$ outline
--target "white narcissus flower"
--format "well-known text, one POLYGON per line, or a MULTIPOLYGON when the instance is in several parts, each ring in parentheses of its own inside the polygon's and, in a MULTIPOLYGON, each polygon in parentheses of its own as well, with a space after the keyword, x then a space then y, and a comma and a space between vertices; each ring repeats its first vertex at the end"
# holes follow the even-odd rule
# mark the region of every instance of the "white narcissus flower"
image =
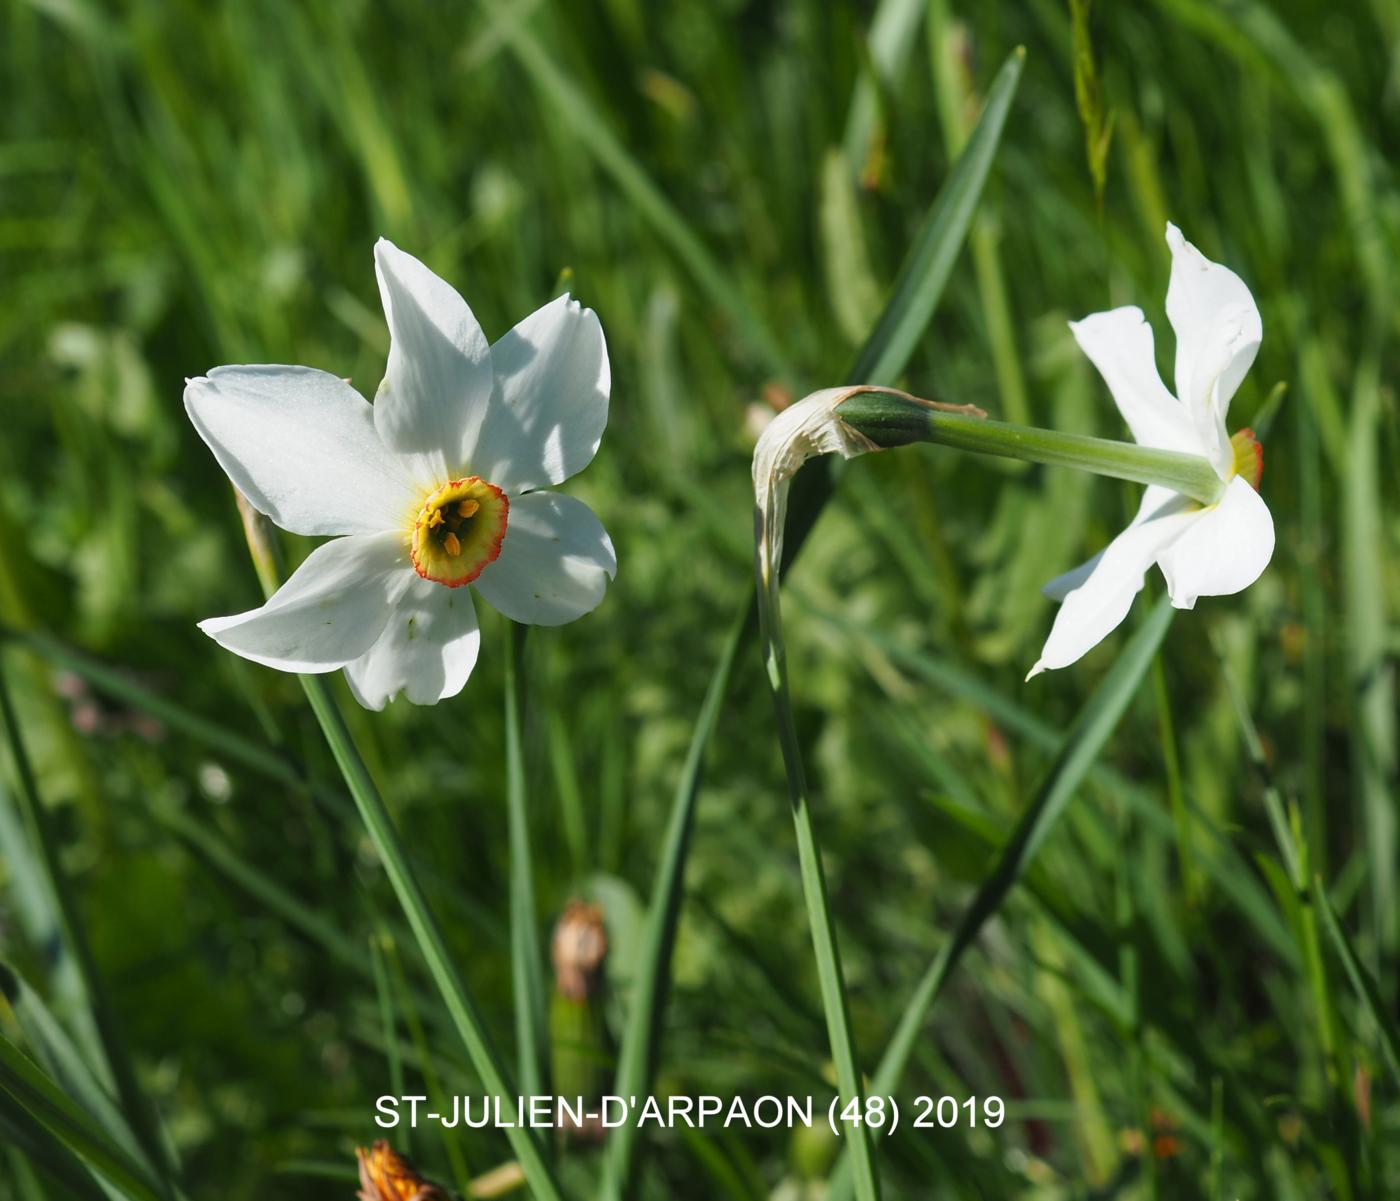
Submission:
POLYGON ((187 383, 184 400, 189 417, 233 483, 257 509, 293 533, 338 536, 315 549, 265 605, 245 613, 203 621, 199 627, 231 652, 280 670, 315 674, 344 668, 353 693, 365 708, 380 709, 400 692, 416 704, 433 704, 462 690, 478 657, 479 632, 470 585, 493 607, 516 622, 557 626, 582 616, 599 604, 616 569, 614 548, 602 524, 583 502, 545 489, 579 472, 594 458, 607 420, 611 370, 598 317, 565 294, 531 314, 491 346, 461 295, 417 260, 381 238, 375 248, 376 272, 391 339, 387 368, 373 405, 334 374, 303 366, 225 366, 187 383))
POLYGON ((1250 291, 1234 272, 1205 258, 1170 222, 1166 234, 1173 260, 1165 307, 1176 337, 1175 397, 1163 384, 1156 368, 1152 329, 1134 305, 1092 315, 1070 325, 1075 338, 1102 375, 1137 444, 1208 458, 1224 485, 1219 501, 1207 507, 1164 486, 1148 486, 1135 519, 1101 554, 1045 586, 1046 594, 1062 603, 1040 657, 1028 676, 1074 663, 1122 622, 1154 562, 1161 568, 1174 606, 1191 609, 1199 596, 1236 594, 1256 580, 1270 561, 1276 541, 1272 516, 1258 492, 1263 462, 1261 447, 1249 429, 1228 436, 1226 421, 1230 401, 1255 358, 1262 336, 1262 320, 1250 291))

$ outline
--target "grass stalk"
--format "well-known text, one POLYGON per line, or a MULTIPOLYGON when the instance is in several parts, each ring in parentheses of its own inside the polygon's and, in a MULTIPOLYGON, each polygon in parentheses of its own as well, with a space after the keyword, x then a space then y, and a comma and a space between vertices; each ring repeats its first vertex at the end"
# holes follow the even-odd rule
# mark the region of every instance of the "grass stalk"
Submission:
MULTIPOLYGON (((1113 666, 1082 709, 1034 799, 1018 821, 991 872, 986 876, 952 934, 945 940, 916 985, 873 1076, 870 1091, 875 1095, 890 1095, 896 1090, 930 1011, 955 967, 1025 872, 1094 763, 1137 690, 1170 625, 1174 611, 1164 595, 1121 652, 1113 666)), ((843 1159, 832 1174, 828 1201, 844 1201, 851 1193, 851 1167, 843 1159)))
POLYGON ((1236 712, 1248 757, 1261 783, 1263 804, 1297 902, 1296 933, 1317 1023, 1317 1036, 1330 1085, 1335 1091, 1348 1077, 1338 1037, 1338 1020, 1320 940, 1309 853, 1304 824, 1296 806, 1285 806, 1243 691, 1221 655, 1223 678, 1236 712))
MULTIPOLYGON (((424 1084, 430 1096, 446 1096, 447 1093, 435 1064, 435 1058, 396 944, 388 932, 381 929, 377 935, 399 1004, 409 1037, 421 1065, 424 1084)), ((439 1124, 437 1132, 458 1189, 466 1196, 471 1196, 471 1173, 458 1132, 439 1124)), ((393 1048, 397 1058, 397 1042, 389 1028, 386 1045, 393 1048)))
MULTIPOLYGON (((943 293, 989 175, 1024 64, 1024 50, 1018 49, 1008 57, 990 88, 985 109, 959 160, 932 205, 901 269, 887 305, 846 377, 849 382, 896 383, 943 293)), ((673 799, 645 928, 637 978, 623 1035, 614 1091, 619 1095, 641 1095, 649 1089, 654 1071, 692 826, 706 755, 727 695, 735 663, 753 627, 756 603, 750 593, 741 601, 712 673, 692 733, 673 799)), ((811 463, 792 481, 783 568, 793 561, 833 491, 830 463, 824 459, 811 463)), ((637 1144, 635 1126, 626 1123, 611 1133, 602 1195, 614 1201, 631 1186, 637 1144)))
MULTIPOLYGON (((684 870, 690 844, 695 807, 701 785, 705 753, 716 726, 738 654, 745 641, 751 622, 750 606, 746 603, 731 627, 694 726, 665 831, 653 897, 648 912, 636 981, 629 1003, 630 1018, 623 1032, 614 1091, 621 1096, 639 1095, 651 1085, 669 985, 669 967, 682 898, 684 870)), ((636 1124, 625 1123, 612 1131, 604 1170, 602 1196, 615 1199, 625 1195, 631 1183, 637 1136, 636 1124)))
POLYGON ((510 896, 510 934, 519 1084, 526 1096, 544 1095, 547 1046, 546 1004, 543 962, 536 908, 522 734, 524 700, 522 679, 527 626, 511 623, 505 673, 505 714, 510 896))
MULTIPOLYGON (((304 691, 379 856, 445 1006, 487 1094, 501 1100, 503 1114, 517 1115, 517 1099, 477 1008, 449 950, 445 938, 409 862, 395 824, 359 752, 325 677, 301 676, 304 691)), ((538 1142, 529 1129, 515 1124, 506 1130, 507 1137, 536 1197, 543 1201, 562 1201, 563 1196, 538 1142)))
POLYGON ((1200 896, 1199 876, 1193 846, 1192 827, 1183 789, 1177 739, 1164 663, 1159 655, 1152 669, 1154 698, 1156 706, 1160 745, 1162 750, 1168 797, 1177 836, 1178 864, 1182 888, 1188 905, 1196 904, 1200 896))
MULTIPOLYGON (((392 817, 362 757, 325 675, 300 675, 301 685, 381 862, 440 995, 487 1095, 500 1100, 503 1113, 512 1117, 506 1135, 537 1201, 563 1201, 563 1195, 538 1141, 529 1128, 518 1123, 518 1100, 476 1005, 448 947, 441 928, 414 871, 392 817)), ((278 587, 280 572, 270 524, 239 495, 238 499, 253 563, 264 592, 270 595, 278 587)))
POLYGON ((767 562, 762 553, 764 542, 760 528, 756 533, 758 604, 761 651, 772 699, 796 833, 803 893, 812 939, 828 1036, 837 1074, 840 1110, 855 1101, 858 1114, 847 1135, 855 1192, 860 1201, 879 1201, 880 1187, 869 1130, 864 1121, 864 1093, 837 940, 791 698, 781 620, 778 565, 767 562))

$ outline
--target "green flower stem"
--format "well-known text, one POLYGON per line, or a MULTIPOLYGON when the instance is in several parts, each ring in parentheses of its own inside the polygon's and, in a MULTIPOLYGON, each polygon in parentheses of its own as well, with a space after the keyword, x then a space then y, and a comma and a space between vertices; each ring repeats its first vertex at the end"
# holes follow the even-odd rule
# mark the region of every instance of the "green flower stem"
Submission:
MULTIPOLYGON (((450 953, 440 927, 411 868, 393 820, 363 760, 325 677, 301 676, 303 688, 373 842, 433 978, 486 1092, 502 1101, 504 1113, 516 1115, 515 1091, 508 1083, 500 1059, 485 1030, 484 1023, 450 953)), ((562 1194, 543 1156, 540 1145, 528 1129, 515 1124, 505 1131, 535 1196, 543 1201, 562 1201, 562 1194)))
POLYGON ((1203 457, 1088 436, 1020 426, 933 408, 925 400, 885 390, 855 393, 836 408, 840 418, 883 450, 922 441, 1000 457, 1075 468, 1136 483, 1161 485, 1208 505, 1217 502, 1225 486, 1208 460, 1203 457))
MULTIPOLYGON (((651 1089, 663 1030, 675 932, 683 898, 688 853, 707 753, 727 699, 736 662, 748 644, 755 606, 746 595, 739 608, 713 670, 694 726, 671 806, 641 946, 636 982, 622 1039, 614 1090, 619 1095, 640 1095, 651 1089)), ((1005 61, 988 92, 983 113, 927 214, 904 260, 883 313, 845 378, 891 383, 900 376, 942 296, 989 175, 1023 69, 1025 50, 1019 46, 1005 61)), ((785 541, 787 562, 792 562, 834 491, 829 462, 819 459, 793 480, 785 541)), ((601 1197, 617 1201, 634 1185, 637 1141, 636 1124, 628 1122, 611 1131, 601 1197)))
POLYGON ((518 1053, 518 1080, 524 1096, 536 1096, 545 1094, 544 1065, 547 1042, 543 963, 537 920, 527 809, 527 799, 522 743, 523 691, 521 681, 527 626, 511 623, 505 675, 505 715, 510 877, 510 926, 515 1017, 518 1053))
POLYGON ((778 565, 765 562, 760 548, 758 563, 758 608, 763 659, 773 699, 776 721, 797 837, 801 877, 831 1049, 837 1072, 840 1110, 855 1100, 858 1110, 857 1119, 847 1129, 856 1196, 862 1201, 877 1201, 881 1195, 872 1142, 865 1121, 864 1098, 835 929, 831 914, 821 857, 815 833, 789 687, 781 625, 778 565))
MULTIPOLYGON (((303 674, 299 679, 386 872, 433 979, 487 1094, 499 1099, 503 1109, 515 1122, 505 1131, 536 1201, 563 1201, 563 1195, 532 1131, 519 1123, 516 1096, 476 1006, 450 952, 440 926, 413 871, 392 818, 361 755, 325 676, 303 674)), ((276 590, 281 575, 268 522, 239 496, 239 505, 254 566, 265 593, 276 590)))

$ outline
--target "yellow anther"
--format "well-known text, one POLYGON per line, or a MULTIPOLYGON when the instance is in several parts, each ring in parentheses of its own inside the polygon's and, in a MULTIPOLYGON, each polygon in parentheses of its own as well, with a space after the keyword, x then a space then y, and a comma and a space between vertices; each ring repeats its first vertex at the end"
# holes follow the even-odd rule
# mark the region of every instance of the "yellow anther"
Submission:
POLYGON ((445 534, 443 541, 443 545, 448 554, 455 557, 461 554, 461 544, 456 534, 450 531, 445 534))
POLYGON ((434 510, 426 523, 429 529, 433 529, 442 524, 444 519, 440 510, 434 510))
POLYGON ((466 499, 459 502, 456 507, 458 515, 464 519, 472 518, 479 510, 480 506, 479 502, 473 499, 466 499))

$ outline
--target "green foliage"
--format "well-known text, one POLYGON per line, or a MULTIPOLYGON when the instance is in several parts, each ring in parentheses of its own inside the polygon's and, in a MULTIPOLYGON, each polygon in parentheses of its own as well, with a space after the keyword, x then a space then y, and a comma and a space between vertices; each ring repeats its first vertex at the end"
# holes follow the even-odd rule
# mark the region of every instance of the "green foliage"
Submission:
POLYGON ((1073 70, 1076 102, 1085 137, 1085 151, 1097 201, 1102 205, 1107 180, 1108 160, 1113 124, 1112 114, 1107 111, 1092 38, 1093 0, 1069 0, 1074 50, 1073 70))
MULTIPOLYGON (((0 646, 54 862, 42 859, 10 738, 0 749, 0 1197, 98 1197, 84 1164, 102 1163, 132 1197, 164 1196, 152 1134, 113 1098, 125 1058, 189 1196, 348 1198, 379 1093, 482 1090, 297 681, 220 653, 193 625, 260 597, 225 479, 182 414, 182 380, 225 362, 306 362, 375 388, 388 349, 369 256, 387 235, 457 284, 493 338, 549 297, 561 278, 603 317, 614 370, 612 421, 597 462, 569 486, 601 515, 618 545, 620 572, 602 608, 575 625, 533 632, 521 658, 520 792, 507 758, 507 623, 486 621, 477 674, 455 702, 365 715, 329 680, 503 1064, 517 1064, 515 982, 571 896, 603 905, 611 941, 604 1048, 623 1047, 677 789, 695 785, 666 976, 646 1016, 655 1092, 830 1095, 832 1072, 771 710, 751 643, 733 658, 731 686, 705 698, 751 578, 751 426, 770 403, 839 381, 907 277, 900 273, 1008 55, 1025 45, 1024 70, 962 256, 923 264, 938 303, 886 342, 912 391, 1075 433, 1121 436, 1106 390, 1071 342, 1064 320, 1119 303, 1143 306, 1169 368, 1164 220, 1241 274, 1260 300, 1266 337, 1231 424, 1252 424, 1281 381, 1288 390, 1266 436, 1263 487, 1280 535, 1273 565, 1253 589, 1162 622, 1145 596, 1122 632, 1074 667, 1022 683, 1053 615, 1037 586, 1100 547, 1132 509, 1135 487, 919 445, 804 474, 827 503, 784 593, 793 698, 861 1065, 869 1075, 905 1020, 900 1096, 1004 1096, 1009 1120, 997 1130, 899 1131, 877 1148, 887 1197, 1323 1198, 1400 1196, 1395 670, 1397 547, 1394 264, 1400 251, 1393 4, 1183 0, 1092 6, 1045 1, 864 5, 821 0, 225 3, 8 0, 0 20, 0 378, 0 646), (1065 737, 1158 634, 1160 681, 1138 687, 1034 840, 1016 839, 1064 772, 1065 737), (534 926, 509 837, 510 798, 528 823, 534 926), (103 993, 99 1023, 65 923, 83 930, 103 993), (921 1014, 919 980, 940 961, 936 1006, 921 1014)), ((799 1197, 838 1157, 821 1131, 643 1131, 636 1197, 799 1197)), ((512 1156, 501 1132, 391 1133, 433 1178, 460 1185, 512 1156)), ((549 1152, 567 1196, 596 1196, 605 1155, 576 1143, 549 1152)))

